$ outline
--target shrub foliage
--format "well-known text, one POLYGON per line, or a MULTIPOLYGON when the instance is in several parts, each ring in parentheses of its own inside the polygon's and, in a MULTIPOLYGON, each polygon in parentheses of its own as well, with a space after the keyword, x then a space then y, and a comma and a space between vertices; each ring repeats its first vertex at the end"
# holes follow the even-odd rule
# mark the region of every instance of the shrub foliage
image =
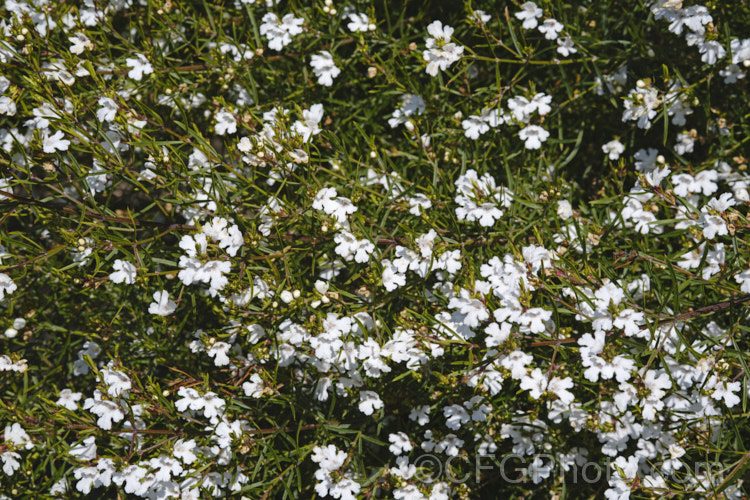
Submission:
POLYGON ((333 498, 744 498, 748 459, 748 310, 750 283, 747 70, 750 65, 749 8, 741 2, 659 0, 572 2, 313 1, 6 0, 0 23, 0 310, 0 356, 1 490, 6 497, 333 498))

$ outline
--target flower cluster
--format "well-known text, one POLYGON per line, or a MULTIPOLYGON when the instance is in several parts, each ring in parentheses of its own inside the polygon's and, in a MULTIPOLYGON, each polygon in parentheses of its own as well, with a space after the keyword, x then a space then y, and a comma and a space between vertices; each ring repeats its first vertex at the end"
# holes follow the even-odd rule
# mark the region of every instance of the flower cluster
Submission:
POLYGON ((390 498, 409 500, 468 498, 746 498, 747 417, 750 296, 748 106, 743 87, 750 62, 749 7, 742 2, 651 0, 612 12, 618 2, 519 2, 506 8, 488 0, 455 3, 427 0, 397 8, 389 2, 149 2, 84 0, 73 7, 61 2, 10 0, 0 6, 0 204, 0 369, 3 387, 0 498, 93 496, 111 498, 390 498))

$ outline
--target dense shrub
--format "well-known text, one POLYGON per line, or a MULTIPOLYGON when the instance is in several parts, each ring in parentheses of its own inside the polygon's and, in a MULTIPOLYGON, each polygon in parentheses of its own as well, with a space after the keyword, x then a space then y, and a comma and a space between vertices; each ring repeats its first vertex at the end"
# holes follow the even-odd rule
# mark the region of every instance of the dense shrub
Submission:
POLYGON ((750 8, 741 2, 623 1, 350 2, 145 0, 5 1, 0 46, 0 303, 2 307, 0 489, 8 498, 129 497, 343 498, 745 498, 748 459, 748 310, 750 283, 747 69, 750 64, 750 8))

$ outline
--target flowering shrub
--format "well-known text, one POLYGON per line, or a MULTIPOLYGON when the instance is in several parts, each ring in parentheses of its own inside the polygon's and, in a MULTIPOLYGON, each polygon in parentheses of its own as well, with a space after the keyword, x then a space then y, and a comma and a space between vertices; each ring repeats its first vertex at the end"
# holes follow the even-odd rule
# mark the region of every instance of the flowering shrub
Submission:
POLYGON ((5 497, 331 498, 745 498, 748 460, 748 311, 750 279, 747 73, 750 66, 749 8, 741 2, 491 2, 317 2, 235 0, 223 2, 124 0, 69 2, 5 0, 0 45, 0 306, 2 310, 0 488, 5 497))

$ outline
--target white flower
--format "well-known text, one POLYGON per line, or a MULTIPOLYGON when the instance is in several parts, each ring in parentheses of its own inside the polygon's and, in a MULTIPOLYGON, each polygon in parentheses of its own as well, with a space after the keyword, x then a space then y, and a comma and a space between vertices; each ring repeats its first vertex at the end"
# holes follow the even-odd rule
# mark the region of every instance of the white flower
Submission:
POLYGON ((357 211, 357 207, 347 198, 341 197, 337 197, 337 193, 335 188, 322 188, 317 194, 313 202, 312 207, 317 210, 322 210, 327 214, 336 218, 340 223, 345 223, 347 215, 351 214, 357 211))
POLYGON ((147 58, 142 54, 136 54, 136 58, 126 58, 126 65, 132 69, 128 72, 128 76, 136 81, 140 81, 144 75, 153 73, 153 67, 147 58))
POLYGON ((710 240, 715 238, 718 235, 728 235, 728 229, 723 218, 717 215, 712 215, 704 212, 700 217, 698 221, 702 228, 704 237, 710 240))
POLYGON ((378 409, 383 408, 383 403, 378 394, 372 391, 360 391, 360 402, 358 406, 359 410, 366 415, 372 415, 374 411, 378 409))
POLYGON ((694 139, 687 133, 679 133, 676 138, 676 142, 674 148, 679 155, 683 155, 687 153, 692 153, 694 150, 694 139))
POLYGON ((223 107, 222 110, 216 114, 216 122, 215 129, 216 133, 220 135, 233 134, 237 131, 237 122, 233 114, 223 107))
POLYGON ((651 120, 656 116, 658 108, 661 102, 656 89, 647 87, 641 88, 640 87, 630 91, 624 103, 624 109, 622 121, 637 121, 637 126, 642 129, 648 129, 651 125, 651 120))
POLYGON ((534 484, 538 484, 549 477, 552 470, 551 465, 544 465, 544 462, 537 456, 529 466, 526 472, 527 474, 532 480, 534 484))
POLYGON ((395 110, 392 117, 388 121, 389 125, 393 128, 408 122, 412 116, 415 116, 423 113, 426 108, 425 102, 421 96, 410 94, 405 94, 401 96, 401 102, 400 107, 395 110))
POLYGON ((94 436, 89 436, 80 443, 70 449, 68 453, 79 460, 84 461, 89 461, 94 459, 97 454, 97 449, 94 436))
POLYGON ((236 224, 231 226, 227 229, 226 234, 223 234, 219 241, 219 246, 225 250, 229 256, 235 257, 240 247, 244 245, 244 237, 236 224))
POLYGON ((388 259, 382 260, 383 268, 382 281, 386 291, 392 291, 401 286, 405 286, 406 283, 405 278, 405 274, 399 272, 397 267, 388 259))
POLYGON ((716 387, 711 395, 712 399, 719 401, 724 400, 725 405, 729 408, 736 406, 741 400, 741 398, 735 394, 741 390, 741 383, 737 381, 735 382, 718 382, 716 387))
POLYGON ((388 438, 390 443, 393 443, 389 446, 389 450, 395 455, 400 455, 403 453, 410 451, 413 447, 410 441, 408 436, 403 432, 398 432, 396 433, 391 433, 388 438))
POLYGON ((493 17, 482 10, 475 10, 472 14, 470 18, 476 22, 482 24, 487 24, 491 19, 493 17))
POLYGON ((544 93, 536 93, 528 103, 529 112, 537 111, 541 116, 545 116, 547 114, 551 111, 551 106, 549 105, 553 97, 544 93))
POLYGON ((472 115, 467 119, 462 121, 462 126, 465 131, 465 136, 474 140, 478 139, 478 137, 486 132, 490 129, 489 125, 483 120, 481 116, 472 115))
POLYGON ((529 125, 519 131, 519 138, 525 141, 525 147, 528 149, 537 149, 541 148, 542 143, 546 141, 550 134, 546 130, 539 126, 535 125, 529 125))
POLYGON ((706 255, 705 265, 702 271, 702 276, 705 281, 712 276, 720 272, 725 262, 725 251, 724 244, 719 243, 715 245, 715 248, 708 251, 706 255))
POLYGON ((422 406, 418 406, 414 408, 410 411, 409 418, 410 420, 415 421, 421 426, 425 425, 430 422, 429 415, 431 409, 427 404, 422 406))
POLYGON ((202 396, 202 404, 204 415, 207 418, 214 424, 218 423, 218 417, 223 414, 223 409, 226 404, 224 400, 219 397, 216 393, 209 391, 202 396))
POLYGON ((412 215, 419 216, 421 215, 422 209, 429 210, 432 206, 432 202, 426 195, 419 193, 412 195, 408 200, 408 203, 410 207, 409 211, 412 215))
POLYGON ((750 270, 746 270, 734 276, 736 283, 741 284, 741 291, 745 293, 750 293, 750 270))
POLYGON ((0 114, 4 114, 10 116, 14 116, 17 111, 17 106, 15 102, 8 96, 2 96, 0 99, 0 114))
POLYGON ((620 155, 624 152, 625 148, 623 144, 618 140, 615 139, 610 141, 602 146, 602 151, 608 156, 610 160, 615 161, 619 159, 620 155))
POLYGON ((348 16, 349 22, 347 26, 350 31, 355 32, 366 32, 374 29, 374 24, 370 23, 370 21, 367 14, 361 13, 350 13, 348 16))
POLYGON ((370 256, 375 249, 375 245, 367 239, 357 240, 352 233, 342 230, 333 238, 337 245, 335 252, 347 261, 351 261, 353 258, 356 262, 363 263, 369 261, 370 256))
POLYGON ((520 388, 524 390, 528 390, 531 397, 535 399, 539 399, 547 387, 547 375, 543 373, 540 368, 536 368, 529 374, 523 377, 520 384, 520 388))
POLYGON ((564 26, 556 20, 551 18, 549 19, 545 19, 543 23, 538 26, 539 31, 544 34, 547 40, 553 40, 557 39, 558 33, 560 33, 564 26))
POLYGON ((68 39, 72 44, 69 48, 70 52, 74 54, 79 55, 83 53, 87 49, 91 50, 94 47, 89 38, 85 34, 81 33, 77 33, 72 36, 68 37, 68 39))
POLYGON ((62 131, 58 131, 51 136, 46 134, 43 140, 43 152, 51 154, 57 151, 64 151, 68 150, 69 145, 71 141, 63 139, 64 135, 62 131))
POLYGON ((568 200, 559 200, 556 212, 561 219, 566 220, 573 216, 574 214, 572 206, 568 200))
POLYGON ((476 298, 472 298, 468 290, 462 289, 457 296, 452 298, 449 302, 448 307, 455 309, 464 316, 463 323, 472 328, 479 326, 479 324, 489 318, 489 314, 483 302, 476 298))
POLYGON ((558 43, 557 52, 564 57, 568 57, 568 56, 577 52, 575 45, 570 35, 567 35, 561 38, 558 38, 557 43, 558 43))
POLYGON ((108 97, 99 97, 98 103, 101 107, 97 110, 96 114, 99 121, 104 122, 110 122, 114 120, 118 110, 118 106, 116 102, 112 99, 108 97))
POLYGON ((84 409, 88 410, 98 416, 97 425, 104 430, 111 430, 113 422, 119 422, 126 416, 116 402, 101 399, 101 394, 98 390, 94 390, 94 398, 87 398, 84 402, 84 409))
POLYGON ((494 203, 485 202, 485 203, 480 204, 471 212, 471 216, 474 220, 478 220, 480 224, 485 227, 492 227, 495 223, 502 216, 504 212, 497 208, 494 203))
POLYGON ((534 2, 528 1, 521 5, 523 10, 515 13, 516 18, 523 21, 523 29, 532 29, 537 27, 538 23, 537 19, 543 15, 543 11, 534 2))
POLYGON ((149 305, 149 313, 162 316, 167 316, 173 313, 176 309, 176 303, 169 299, 169 293, 165 290, 154 292, 153 296, 154 302, 149 305))
POLYGON ((20 464, 21 456, 17 452, 7 451, 1 454, 0 453, 0 458, 3 463, 3 471, 6 475, 11 476, 20 468, 20 464))
POLYGON ((311 66, 316 77, 318 77, 318 83, 325 86, 332 86, 334 77, 335 78, 340 74, 341 70, 336 66, 332 56, 329 51, 321 51, 320 54, 316 54, 311 57, 311 66))
POLYGON ((109 368, 105 368, 100 371, 101 376, 104 383, 107 387, 107 393, 113 397, 127 397, 128 392, 132 386, 130 379, 124 372, 109 368))
POLYGON ((574 384, 571 377, 562 378, 555 376, 550 380, 546 390, 557 396, 564 405, 570 405, 574 400, 574 394, 567 390, 573 388, 574 384))
POLYGON ((710 40, 699 44, 699 50, 701 54, 701 61, 713 66, 719 60, 725 57, 726 51, 718 41, 714 40, 710 40))
POLYGON ((446 425, 449 429, 454 430, 460 429, 462 425, 470 421, 470 416, 464 407, 456 404, 443 408, 443 412, 446 419, 446 425))
POLYGON ((546 330, 545 322, 550 320, 553 312, 540 308, 530 308, 523 313, 519 319, 520 323, 528 327, 529 331, 533 333, 540 333, 546 330))
POLYGON ((258 374, 254 374, 250 377, 250 381, 244 382, 242 386, 244 392, 246 396, 256 398, 260 398, 263 393, 265 388, 265 384, 262 378, 258 374))
POLYGON ((732 84, 737 82, 737 81, 746 77, 746 73, 741 70, 737 64, 729 64, 726 69, 720 70, 720 74, 724 79, 724 84, 732 84))
POLYGON ((269 41, 269 46, 272 50, 279 51, 285 46, 292 42, 292 37, 304 32, 302 25, 305 19, 300 18, 296 18, 291 14, 286 14, 280 21, 276 14, 269 12, 262 17, 263 22, 260 26, 260 34, 266 36, 269 41))
POLYGON ((5 426, 4 435, 4 441, 12 444, 15 449, 20 449, 24 448, 28 450, 32 449, 34 446, 28 434, 18 422, 5 426))
POLYGON ((115 283, 135 284, 137 268, 132 263, 118 259, 113 264, 114 272, 109 275, 109 279, 115 283))
POLYGON ((14 292, 17 288, 16 284, 12 280, 8 275, 4 273, 0 273, 0 300, 3 300, 6 294, 10 294, 14 292))
POLYGON ((309 110, 303 110, 303 120, 298 120, 293 124, 293 128, 297 134, 301 135, 304 142, 309 142, 312 136, 319 134, 321 130, 319 124, 322 119, 324 111, 323 105, 318 103, 311 106, 309 110))
POLYGON ((75 392, 69 389, 63 389, 60 393, 56 404, 65 408, 71 411, 76 411, 78 408, 77 402, 81 400, 83 393, 75 392))
POLYGON ((347 454, 343 451, 339 450, 333 445, 328 445, 324 447, 314 446, 312 450, 311 460, 319 465, 320 469, 331 472, 341 468, 347 460, 347 454))
POLYGON ((182 439, 180 439, 175 442, 173 449, 173 453, 174 457, 180 460, 186 464, 191 464, 198 458, 193 452, 196 446, 196 442, 192 439, 185 441, 182 439))
POLYGON ((731 207, 736 205, 736 201, 731 193, 722 193, 719 198, 713 197, 707 204, 704 208, 709 208, 721 213, 725 212, 731 207))
POLYGON ((449 26, 443 26, 442 21, 436 20, 427 27, 428 33, 433 37, 426 40, 426 50, 423 51, 423 59, 427 62, 426 73, 432 76, 436 76, 439 70, 445 71, 455 62, 459 60, 465 48, 450 41, 454 29, 449 26))

